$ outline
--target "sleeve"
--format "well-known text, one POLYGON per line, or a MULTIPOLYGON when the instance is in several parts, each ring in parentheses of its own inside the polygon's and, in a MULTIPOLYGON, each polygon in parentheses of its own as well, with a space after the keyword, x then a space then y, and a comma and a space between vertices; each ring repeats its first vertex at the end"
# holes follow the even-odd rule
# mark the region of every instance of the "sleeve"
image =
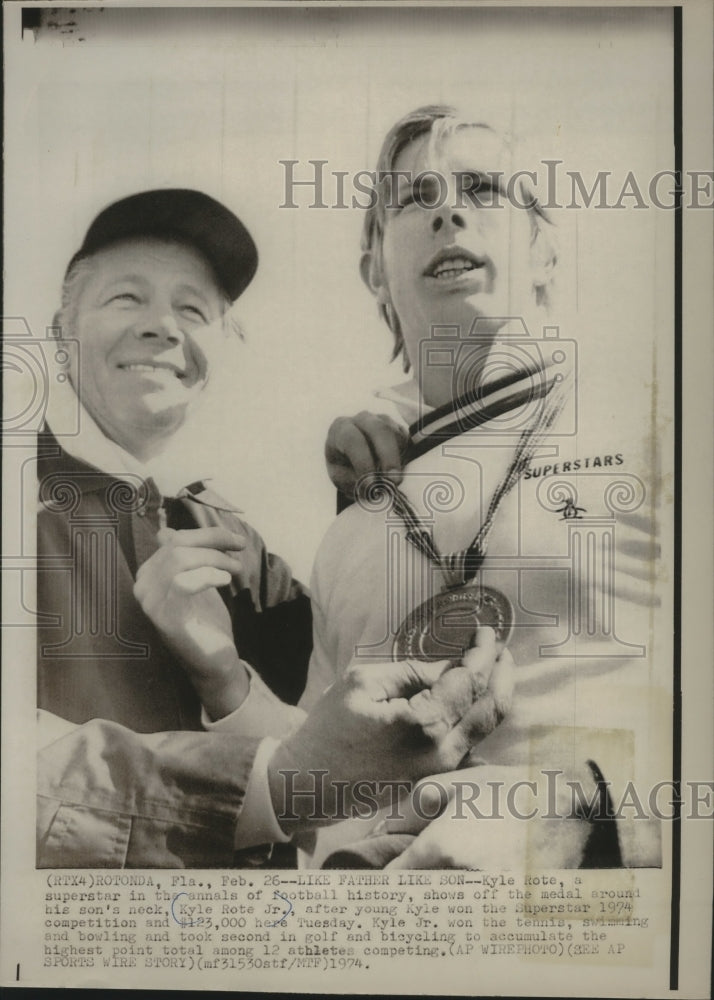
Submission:
POLYGON ((312 649, 305 688, 299 703, 300 707, 309 712, 324 691, 337 680, 339 656, 337 642, 340 628, 344 629, 349 623, 340 613, 332 610, 329 618, 325 609, 330 607, 330 599, 334 610, 335 587, 338 577, 335 562, 336 552, 340 561, 345 557, 344 536, 342 532, 335 533, 343 519, 338 518, 331 526, 321 542, 315 559, 310 582, 312 617, 312 649))
MULTIPOLYGON (((309 711, 322 694, 336 680, 336 674, 332 660, 327 653, 326 640, 327 635, 325 617, 318 601, 318 590, 314 587, 312 605, 313 629, 313 647, 308 670, 306 685, 299 703, 300 707, 309 711)), ((317 582, 314 575, 313 585, 317 582)))
POLYGON ((247 544, 241 555, 249 588, 232 594, 230 604, 234 635, 239 655, 253 666, 274 693, 284 702, 293 706, 297 703, 305 685, 312 643, 312 623, 309 592, 292 575, 290 568, 281 558, 268 552, 259 534, 244 522, 235 521, 236 527, 247 537, 247 544))
POLYGON ((268 765, 273 753, 279 744, 278 740, 266 737, 259 745, 245 794, 243 808, 237 822, 235 834, 235 849, 240 850, 265 844, 284 843, 290 842, 291 838, 282 831, 276 816, 270 792, 268 778, 268 765))
POLYGON ((211 722, 204 708, 201 720, 205 731, 214 732, 237 733, 244 737, 249 736, 283 738, 301 726, 305 718, 305 712, 294 706, 286 704, 277 697, 262 680, 253 667, 245 661, 241 661, 250 678, 250 686, 248 694, 243 702, 236 710, 217 720, 211 722))
POLYGON ((126 867, 209 867, 233 865, 237 826, 260 738, 223 732, 170 732, 141 735, 112 722, 96 719, 79 726, 58 725, 55 716, 40 711, 37 814, 37 866, 41 868, 126 867))

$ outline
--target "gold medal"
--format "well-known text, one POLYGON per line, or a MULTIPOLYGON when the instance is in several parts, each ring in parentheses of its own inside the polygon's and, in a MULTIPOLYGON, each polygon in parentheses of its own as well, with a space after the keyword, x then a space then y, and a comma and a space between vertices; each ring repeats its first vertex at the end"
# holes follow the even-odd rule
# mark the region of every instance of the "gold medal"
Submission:
POLYGON ((475 583, 486 555, 489 534, 502 501, 520 479, 540 442, 554 422, 564 403, 564 387, 551 394, 556 382, 554 378, 545 394, 547 399, 534 422, 522 431, 509 467, 492 496, 485 519, 470 545, 465 550, 442 554, 406 495, 388 480, 381 481, 381 487, 390 497, 393 510, 400 516, 406 529, 406 538, 417 550, 444 574, 447 587, 442 593, 425 601, 408 615, 401 625, 393 643, 392 654, 395 660, 409 659, 426 660, 450 659, 461 660, 466 651, 474 646, 479 627, 492 627, 498 643, 506 644, 511 637, 515 614, 510 600, 497 589, 475 583))
POLYGON ((487 626, 494 630, 497 641, 506 644, 511 636, 514 618, 513 608, 508 598, 496 588, 472 584, 447 590, 424 602, 406 617, 394 639, 392 654, 395 661, 410 658, 421 660, 461 659, 466 650, 474 646, 478 627, 487 626))

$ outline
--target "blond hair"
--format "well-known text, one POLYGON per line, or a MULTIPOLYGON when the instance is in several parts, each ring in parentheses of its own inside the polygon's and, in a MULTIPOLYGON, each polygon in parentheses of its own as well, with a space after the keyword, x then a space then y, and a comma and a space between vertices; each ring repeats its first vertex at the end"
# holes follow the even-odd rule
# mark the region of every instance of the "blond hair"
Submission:
MULTIPOLYGON (((499 137, 507 150, 512 151, 512 142, 508 134, 449 105, 427 105, 410 112, 394 124, 387 134, 381 148, 377 163, 377 195, 366 210, 361 243, 362 252, 370 256, 370 269, 382 273, 382 246, 385 228, 387 206, 392 196, 393 173, 397 159, 406 146, 414 140, 425 135, 429 136, 430 150, 438 152, 448 138, 460 129, 471 127, 488 129, 499 137)), ((518 179, 521 197, 521 205, 527 209, 532 222, 532 245, 538 237, 541 242, 540 252, 555 266, 557 258, 552 219, 540 203, 532 186, 522 172, 518 179)), ((393 361, 402 353, 404 370, 408 372, 410 365, 405 350, 404 339, 399 318, 389 302, 379 304, 379 312, 394 335, 393 361)), ((547 309, 551 307, 552 266, 548 283, 538 287, 536 294, 537 303, 547 309)))

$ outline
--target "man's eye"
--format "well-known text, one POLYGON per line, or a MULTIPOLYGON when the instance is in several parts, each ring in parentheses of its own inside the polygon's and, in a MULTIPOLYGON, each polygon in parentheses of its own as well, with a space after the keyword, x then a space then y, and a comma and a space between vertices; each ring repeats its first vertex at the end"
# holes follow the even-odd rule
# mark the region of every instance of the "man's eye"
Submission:
POLYGON ((388 205, 388 209, 396 213, 400 212, 404 209, 414 204, 414 197, 412 191, 400 192, 396 199, 392 204, 388 205))
POLYGON ((407 208, 414 205, 426 209, 430 209, 438 206, 440 202, 441 194, 439 187, 432 182, 431 179, 427 179, 409 189, 406 189, 400 194, 398 206, 399 209, 407 208))
POLYGON ((394 209, 397 211, 413 206, 430 207, 430 190, 428 182, 423 182, 409 186, 405 185, 400 188, 394 209))
POLYGON ((492 205, 497 203, 502 191, 497 179, 485 174, 467 172, 458 176, 458 187, 463 197, 476 204, 492 205))
POLYGON ((108 299, 108 303, 114 303, 131 305, 129 304, 138 304, 140 301, 139 296, 135 293, 126 291, 126 292, 115 293, 108 299))
POLYGON ((208 319, 204 310, 195 304, 190 303, 186 303, 180 306, 181 312, 194 318, 198 319, 204 323, 208 323, 208 319))
MULTIPOLYGON (((431 178, 425 178, 417 187, 414 194, 415 200, 417 204, 424 208, 431 209, 439 207, 443 202, 442 191, 439 185, 431 178)), ((443 195, 447 194, 444 190, 443 195)))

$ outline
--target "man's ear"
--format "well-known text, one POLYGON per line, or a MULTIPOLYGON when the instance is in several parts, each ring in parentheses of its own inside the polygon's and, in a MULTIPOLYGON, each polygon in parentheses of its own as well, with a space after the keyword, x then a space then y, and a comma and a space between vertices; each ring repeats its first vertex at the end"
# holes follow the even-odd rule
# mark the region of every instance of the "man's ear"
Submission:
POLYGON ((66 333, 65 329, 65 325, 63 321, 63 313, 61 309, 58 309, 54 314, 51 328, 54 336, 57 340, 60 343, 64 342, 66 333))
POLYGON ((367 251, 362 254, 360 262, 360 272, 362 279, 373 295, 376 297, 379 304, 384 305, 389 304, 390 300, 388 287, 384 278, 381 263, 378 259, 378 255, 371 251, 367 251))
POLYGON ((539 229, 536 233, 535 237, 531 244, 531 270, 533 286, 536 290, 545 289, 551 284, 557 260, 557 252, 554 243, 539 229))

